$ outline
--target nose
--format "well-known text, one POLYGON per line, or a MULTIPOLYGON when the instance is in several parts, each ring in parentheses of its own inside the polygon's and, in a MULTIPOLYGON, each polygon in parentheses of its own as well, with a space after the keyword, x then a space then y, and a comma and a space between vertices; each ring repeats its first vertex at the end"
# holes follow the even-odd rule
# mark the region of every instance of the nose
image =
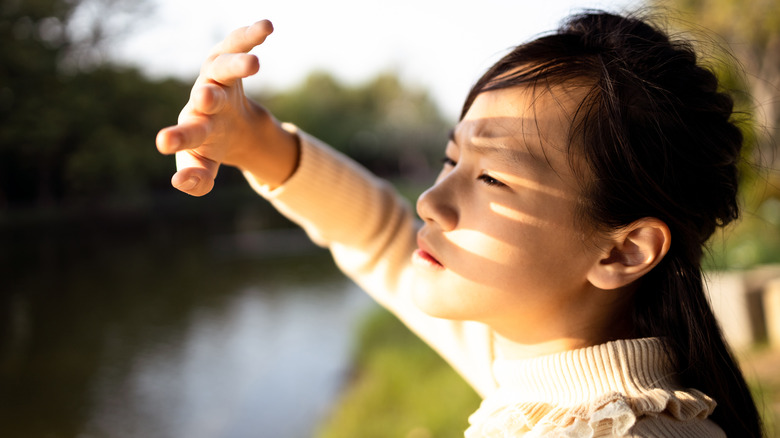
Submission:
POLYGON ((419 216, 426 224, 435 223, 444 231, 450 231, 456 228, 459 218, 452 186, 447 183, 447 177, 442 180, 438 181, 431 187, 421 194, 417 201, 416 207, 419 216))

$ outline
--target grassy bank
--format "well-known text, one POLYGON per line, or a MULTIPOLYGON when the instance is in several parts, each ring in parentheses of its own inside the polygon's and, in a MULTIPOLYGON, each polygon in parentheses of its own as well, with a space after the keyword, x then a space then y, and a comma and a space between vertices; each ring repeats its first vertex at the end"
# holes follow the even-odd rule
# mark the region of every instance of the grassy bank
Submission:
POLYGON ((771 347, 767 345, 757 345, 756 347, 739 355, 739 361, 752 392, 759 411, 763 419, 766 431, 766 438, 780 438, 780 374, 778 370, 780 366, 780 349, 771 347))
POLYGON ((393 438, 425 438, 461 436, 467 427, 467 418, 479 406, 480 398, 443 360, 396 319, 385 310, 378 310, 369 315, 362 325, 356 355, 355 374, 331 416, 326 420, 318 434, 319 438, 348 438, 352 437, 393 438))

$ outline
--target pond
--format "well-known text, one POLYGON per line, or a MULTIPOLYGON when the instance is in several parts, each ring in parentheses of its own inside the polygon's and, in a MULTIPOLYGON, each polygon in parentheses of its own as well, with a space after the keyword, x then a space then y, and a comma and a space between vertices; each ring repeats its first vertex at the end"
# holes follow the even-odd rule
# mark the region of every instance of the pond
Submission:
POLYGON ((77 235, 51 240, 48 235, 4 240, 0 353, 0 430, 8 437, 271 437, 310 437, 349 377, 354 329, 372 302, 335 269, 327 253, 311 245, 300 230, 285 231, 183 240, 156 233, 123 239, 77 235))

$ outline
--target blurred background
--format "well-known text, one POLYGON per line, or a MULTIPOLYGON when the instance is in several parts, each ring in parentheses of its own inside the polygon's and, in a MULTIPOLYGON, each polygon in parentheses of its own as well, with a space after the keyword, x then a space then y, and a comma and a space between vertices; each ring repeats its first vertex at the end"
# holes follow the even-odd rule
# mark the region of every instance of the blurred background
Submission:
POLYGON ((743 189, 744 221, 715 237, 707 263, 721 307, 741 312, 730 326, 770 427, 777 421, 779 396, 780 284, 775 280, 780 259, 780 201, 777 144, 780 108, 780 4, 773 0, 681 0, 665 2, 551 0, 541 3, 489 0, 471 4, 401 0, 380 4, 343 0, 258 2, 223 0, 218 5, 180 0, 0 0, 0 437, 185 437, 459 437, 480 400, 446 365, 343 278, 326 254, 255 195, 235 170, 222 167, 213 193, 194 199, 170 187, 174 159, 157 154, 153 141, 158 130, 175 122, 206 52, 232 29, 266 17, 277 30, 257 52, 262 72, 246 81, 248 93, 276 114, 327 141, 391 181, 412 201, 433 180, 444 143, 471 83, 510 47, 552 28, 568 13, 590 7, 621 11, 651 6, 677 18, 668 24, 672 32, 714 30, 716 41, 700 39, 728 88, 736 90, 748 138, 743 189), (728 45, 733 59, 716 49, 728 45))

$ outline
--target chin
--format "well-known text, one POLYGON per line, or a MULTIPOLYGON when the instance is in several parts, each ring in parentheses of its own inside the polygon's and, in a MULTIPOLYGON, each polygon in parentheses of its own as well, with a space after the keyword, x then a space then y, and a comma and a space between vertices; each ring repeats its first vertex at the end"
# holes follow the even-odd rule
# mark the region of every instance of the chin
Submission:
POLYGON ((432 317, 444 319, 461 321, 468 320, 474 320, 474 316, 473 307, 461 305, 457 304, 458 299, 452 295, 445 296, 440 290, 433 292, 428 289, 421 288, 414 291, 413 300, 416 306, 424 313, 432 317))

